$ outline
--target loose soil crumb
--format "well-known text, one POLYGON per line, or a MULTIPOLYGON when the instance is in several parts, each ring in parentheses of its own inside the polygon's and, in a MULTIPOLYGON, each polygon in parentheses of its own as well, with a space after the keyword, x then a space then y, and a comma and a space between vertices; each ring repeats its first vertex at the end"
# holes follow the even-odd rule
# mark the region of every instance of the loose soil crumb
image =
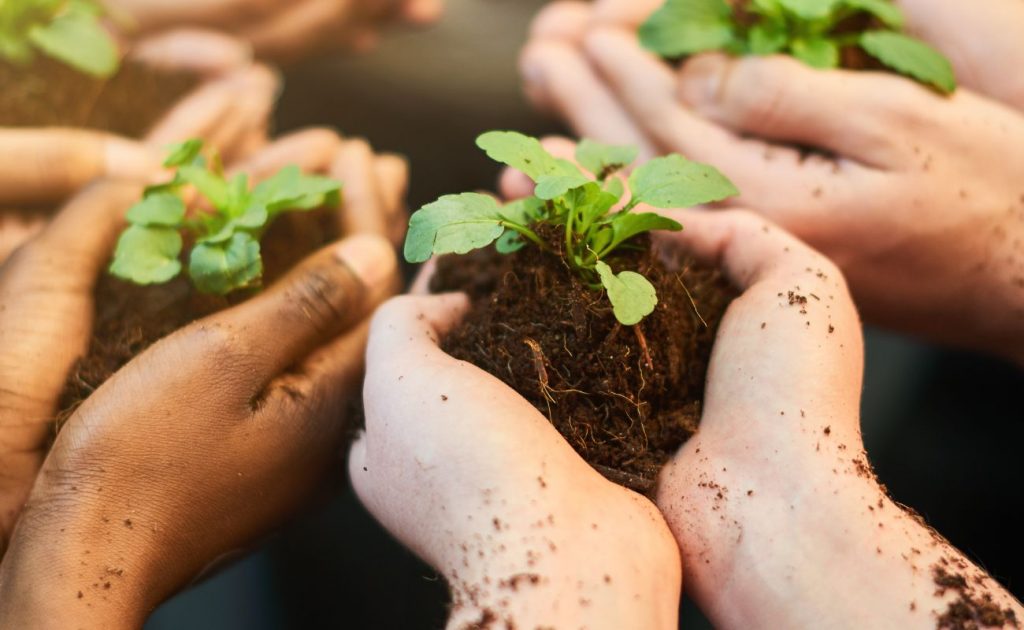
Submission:
MULTIPOLYGON (((662 261, 651 251, 646 236, 636 240, 638 247, 609 262, 616 271, 627 269, 644 273, 657 289, 659 302, 655 312, 634 328, 619 325, 605 294, 587 287, 559 256, 530 247, 505 257, 488 248, 465 256, 441 258, 430 288, 435 292, 466 291, 474 302, 463 323, 445 338, 441 347, 455 357, 477 365, 515 389, 546 416, 584 459, 609 479, 642 493, 652 493, 660 468, 698 428, 708 362, 718 323, 735 292, 716 270, 697 267, 689 261, 662 261)), ((560 232, 549 226, 535 226, 557 252, 560 232)))
MULTIPOLYGON (((1010 608, 1001 609, 993 600, 992 595, 987 592, 978 593, 963 574, 949 571, 943 565, 937 564, 932 567, 934 581, 938 589, 936 593, 940 597, 948 590, 954 590, 958 595, 957 599, 950 603, 946 611, 938 617, 937 628, 941 630, 976 630, 983 628, 1019 627, 1015 612, 1010 608)), ((976 584, 981 585, 984 579, 975 579, 976 584)))
MULTIPOLYGON (((141 286, 122 281, 108 274, 103 274, 95 291, 95 318, 92 338, 87 353, 72 369, 61 397, 57 425, 62 425, 85 399, 119 369, 155 342, 194 321, 244 301, 255 293, 241 291, 226 297, 208 295, 197 292, 186 278, 180 277, 164 285, 141 286)), ((269 285, 305 257, 338 237, 339 229, 335 214, 329 210, 319 210, 307 213, 282 215, 275 221, 261 241, 265 269, 264 284, 269 285)))

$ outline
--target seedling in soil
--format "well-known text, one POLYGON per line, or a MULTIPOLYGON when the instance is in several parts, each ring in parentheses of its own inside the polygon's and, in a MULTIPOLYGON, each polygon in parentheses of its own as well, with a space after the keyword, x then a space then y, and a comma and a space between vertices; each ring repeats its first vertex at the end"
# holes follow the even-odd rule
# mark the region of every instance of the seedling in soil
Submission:
POLYGON ((537 139, 513 132, 497 131, 480 135, 476 144, 496 161, 522 171, 536 183, 535 195, 503 206, 490 196, 472 193, 445 196, 413 213, 405 246, 405 258, 412 263, 424 262, 433 255, 462 254, 494 244, 499 253, 508 254, 527 246, 535 246, 563 256, 567 265, 593 289, 606 291, 618 322, 632 327, 652 312, 659 301, 654 287, 643 275, 629 270, 616 273, 608 263, 609 256, 620 249, 635 246, 630 239, 654 230, 682 231, 680 223, 655 213, 633 211, 642 203, 659 209, 682 208, 719 201, 739 193, 732 183, 713 167, 689 161, 678 154, 655 159, 635 169, 628 179, 631 196, 624 206, 625 188, 615 174, 631 165, 637 157, 636 148, 608 146, 585 140, 579 144, 575 157, 581 166, 594 175, 588 175, 570 161, 554 157, 545 150, 537 139), (556 247, 542 239, 535 229, 539 223, 558 227, 565 237, 556 247))
POLYGON ((225 295, 235 290, 259 286, 264 272, 259 240, 275 218, 286 212, 300 212, 339 204, 341 183, 327 177, 303 175, 297 166, 288 166, 250 190, 248 175, 239 173, 227 181, 217 155, 208 160, 202 154, 202 140, 191 140, 173 147, 164 166, 177 169, 170 183, 147 188, 143 199, 127 211, 127 219, 130 225, 120 236, 109 271, 116 277, 142 285, 166 283, 183 272, 181 257, 187 239, 190 244, 188 275, 200 292, 225 295), (189 185, 209 204, 195 213, 188 213, 182 191, 189 185))
POLYGON ((765 55, 787 53, 815 68, 837 68, 840 64, 842 50, 850 48, 859 49, 893 71, 911 77, 945 94, 956 90, 955 76, 949 61, 941 54, 921 41, 903 34, 904 15, 890 0, 668 0, 640 27, 640 38, 645 47, 666 58, 676 58, 707 51, 723 51, 733 54, 765 55))
POLYGON ((109 77, 117 71, 119 64, 118 49, 113 39, 99 21, 103 11, 97 3, 90 0, 1 0, 0 5, 0 57, 12 63, 27 64, 40 52, 82 72, 101 78, 109 77))

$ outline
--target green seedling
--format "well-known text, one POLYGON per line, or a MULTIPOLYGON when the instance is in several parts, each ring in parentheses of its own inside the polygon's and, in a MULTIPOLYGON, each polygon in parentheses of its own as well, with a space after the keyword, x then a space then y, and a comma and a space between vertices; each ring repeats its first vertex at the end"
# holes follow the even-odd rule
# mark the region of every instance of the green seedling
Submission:
POLYGON ((26 64, 32 61, 37 53, 42 53, 87 74, 103 79, 113 75, 119 67, 118 49, 113 39, 99 21, 103 11, 97 3, 90 0, 0 0, 0 57, 17 64, 26 64))
POLYGON ((200 292, 225 295, 235 290, 259 286, 264 273, 259 240, 275 218, 286 212, 299 212, 339 204, 341 183, 327 177, 303 175, 297 166, 289 166, 250 189, 248 176, 241 173, 226 181, 219 158, 206 159, 202 154, 202 140, 192 140, 173 147, 164 167, 177 169, 170 183, 149 187, 141 201, 128 210, 127 217, 129 226, 119 237, 110 271, 114 276, 141 285, 166 283, 183 272, 182 254, 187 239, 190 244, 187 273, 200 292), (189 185, 207 202, 208 210, 189 213, 181 192, 189 185))
POLYGON ((592 175, 588 175, 570 161, 554 157, 545 150, 537 139, 513 132, 497 131, 480 135, 476 144, 496 161, 522 171, 536 183, 534 196, 503 205, 488 195, 470 193, 444 196, 412 214, 404 252, 408 262, 424 262, 434 255, 462 254, 494 244, 498 251, 507 255, 529 245, 556 252, 534 229, 541 223, 559 227, 565 238, 556 250, 590 288, 606 291, 616 317, 624 325, 635 325, 652 312, 659 301, 654 286, 642 275, 632 271, 615 272, 606 260, 620 248, 630 247, 633 237, 655 230, 681 231, 682 225, 660 214, 633 211, 642 203, 661 209, 682 208, 721 200, 739 193, 732 183, 714 168, 676 155, 655 159, 635 169, 628 179, 631 196, 624 204, 625 188, 621 179, 613 176, 636 161, 636 148, 608 146, 585 140, 579 144, 576 154, 577 162, 592 175))
POLYGON ((920 41, 903 34, 904 15, 890 0, 741 0, 733 3, 743 8, 735 9, 725 0, 668 0, 640 28, 640 38, 645 47, 666 58, 676 58, 707 51, 723 51, 733 54, 765 55, 787 53, 815 68, 835 68, 839 66, 841 49, 848 47, 858 47, 890 69, 919 81, 947 94, 956 90, 955 76, 949 61, 937 51, 920 41), (879 25, 859 32, 852 27, 858 20, 879 25))

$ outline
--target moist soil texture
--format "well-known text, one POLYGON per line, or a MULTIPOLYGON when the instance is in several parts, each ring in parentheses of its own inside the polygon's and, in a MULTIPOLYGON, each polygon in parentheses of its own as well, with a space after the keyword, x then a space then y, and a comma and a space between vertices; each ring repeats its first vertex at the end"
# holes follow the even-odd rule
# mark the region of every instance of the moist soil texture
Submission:
MULTIPOLYGON (((58 426, 62 424, 87 397, 123 366, 155 342, 194 321, 244 301, 254 294, 255 290, 236 292, 225 297, 199 293, 184 275, 166 284, 142 286, 123 281, 104 273, 95 290, 95 308, 93 334, 87 354, 72 369, 61 398, 58 426)), ((338 238, 340 232, 336 215, 333 211, 323 209, 305 213, 291 213, 280 216, 272 225, 261 241, 264 270, 263 285, 268 285, 284 274, 305 257, 338 238)))
POLYGON ((46 56, 38 56, 31 64, 23 67, 0 61, 0 126, 21 127, 78 127, 102 130, 133 138, 141 138, 173 104, 198 84, 198 78, 191 74, 159 71, 139 63, 124 62, 116 75, 107 79, 100 79, 79 72, 46 56))
POLYGON ((472 306, 464 321, 443 340, 442 348, 456 358, 473 363, 508 384, 543 413, 586 461, 610 480, 647 495, 652 495, 660 468, 698 428, 707 369, 716 330, 725 309, 736 294, 718 270, 700 267, 687 260, 667 260, 652 249, 646 236, 634 240, 631 247, 607 260, 615 271, 632 270, 644 274, 656 288, 660 301, 654 312, 634 328, 620 325, 604 292, 590 288, 567 264, 559 251, 561 230, 540 224, 534 228, 550 245, 552 252, 531 246, 504 257, 490 247, 467 255, 442 257, 431 283, 432 292, 465 291, 471 296, 472 306))

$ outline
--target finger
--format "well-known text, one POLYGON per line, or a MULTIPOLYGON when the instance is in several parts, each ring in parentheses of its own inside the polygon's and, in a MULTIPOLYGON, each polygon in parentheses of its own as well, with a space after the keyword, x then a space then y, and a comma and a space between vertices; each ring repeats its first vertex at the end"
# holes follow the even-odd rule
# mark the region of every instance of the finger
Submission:
POLYGON ((389 238, 393 243, 398 244, 403 240, 408 224, 405 202, 409 179, 409 167, 408 162, 404 157, 394 154, 385 154, 377 157, 374 163, 377 185, 382 194, 386 224, 389 226, 389 238))
POLYGON ((39 233, 46 226, 46 219, 41 216, 27 216, 6 212, 0 212, 0 266, 12 252, 39 233))
POLYGON ((634 29, 638 27, 656 10, 663 4, 663 0, 597 0, 594 5, 594 22, 634 29))
POLYGON ((821 147, 877 167, 885 167, 899 163, 908 151, 899 145, 900 129, 894 124, 893 106, 912 110, 933 106, 934 96, 923 89, 898 78, 875 73, 817 70, 786 56, 732 58, 722 54, 710 54, 695 58, 684 65, 680 78, 680 94, 683 100, 698 113, 740 134, 751 134, 769 139, 821 147))
POLYGON ((592 18, 593 9, 590 4, 577 0, 562 0, 546 5, 540 10, 530 26, 530 39, 544 39, 559 40, 572 44, 579 44, 582 40, 585 32, 592 18))
POLYGON ((331 167, 331 175, 343 183, 343 204, 341 210, 342 233, 347 235, 360 234, 372 234, 387 236, 390 231, 385 218, 383 197, 378 186, 374 165, 375 157, 369 144, 362 140, 349 140, 344 143, 338 152, 331 167))
POLYGON ((648 159, 657 154, 657 150, 611 92, 593 71, 590 65, 576 47, 562 42, 540 40, 529 43, 521 55, 520 66, 525 88, 529 97, 540 107, 553 109, 566 119, 578 135, 611 144, 635 145, 640 149, 642 157, 648 159))
MULTIPOLYGON (((213 81, 205 83, 172 109, 146 136, 146 141, 157 147, 194 138, 208 138, 218 134, 217 129, 236 114, 243 115, 250 127, 259 122, 252 119, 268 109, 268 103, 272 103, 277 94, 278 82, 276 75, 264 66, 253 66, 213 81)), ((220 133, 216 143, 210 144, 219 149, 238 132, 238 126, 230 125, 235 130, 227 134, 220 133)))
POLYGON ((437 266, 437 258, 433 257, 424 263, 420 268, 409 291, 410 294, 423 296, 431 294, 430 287, 431 280, 436 272, 437 266))
POLYGON ((222 75, 233 70, 242 68, 250 64, 253 56, 251 46, 241 40, 215 31, 192 28, 182 28, 175 30, 147 36, 134 45, 129 56, 133 59, 151 67, 159 68, 165 71, 185 71, 209 77, 222 75))
POLYGON ((314 173, 326 173, 330 166, 342 142, 336 132, 326 128, 311 128, 294 132, 283 136, 248 158, 232 165, 229 171, 232 175, 239 173, 248 173, 254 181, 260 181, 272 176, 285 167, 291 165, 297 165, 303 172, 314 173))
MULTIPOLYGON (((241 34, 253 47, 261 57, 283 60, 291 60, 307 52, 321 43, 334 31, 339 30, 349 19, 355 9, 354 0, 300 0, 291 4, 264 22, 244 29, 241 34)), ((334 40, 340 39, 339 33, 334 33, 334 40)))
POLYGON ((138 30, 145 31, 183 25, 233 26, 244 20, 261 19, 271 15, 279 9, 281 2, 277 0, 149 0, 142 2, 135 0, 104 0, 104 6, 113 17, 122 19, 138 30))
POLYGON ((207 134, 207 141, 209 146, 219 151, 223 160, 230 161, 238 158, 243 152, 253 132, 266 133, 270 126, 274 105, 277 99, 279 87, 279 80, 275 72, 266 66, 256 65, 248 69, 252 76, 241 84, 239 97, 233 103, 232 110, 224 120, 207 134))
POLYGON ((393 248, 386 240, 375 236, 362 235, 348 238, 311 256, 268 290, 243 305, 203 321, 209 324, 222 325, 231 331, 243 331, 240 337, 258 341, 258 347, 247 347, 240 350, 251 356, 254 368, 249 376, 263 385, 268 376, 276 376, 320 346, 367 316, 371 308, 395 289, 397 264, 393 248), (273 345, 263 342, 273 338, 273 345))
POLYGON ((144 181, 160 170, 160 159, 153 150, 140 143, 103 133, 76 129, 0 129, 0 204, 34 204, 60 201, 94 179, 105 176, 115 178, 144 181))
POLYGON ((402 15, 405 20, 411 24, 422 25, 430 24, 436 22, 441 16, 444 11, 444 4, 443 0, 410 0, 402 6, 402 15))

